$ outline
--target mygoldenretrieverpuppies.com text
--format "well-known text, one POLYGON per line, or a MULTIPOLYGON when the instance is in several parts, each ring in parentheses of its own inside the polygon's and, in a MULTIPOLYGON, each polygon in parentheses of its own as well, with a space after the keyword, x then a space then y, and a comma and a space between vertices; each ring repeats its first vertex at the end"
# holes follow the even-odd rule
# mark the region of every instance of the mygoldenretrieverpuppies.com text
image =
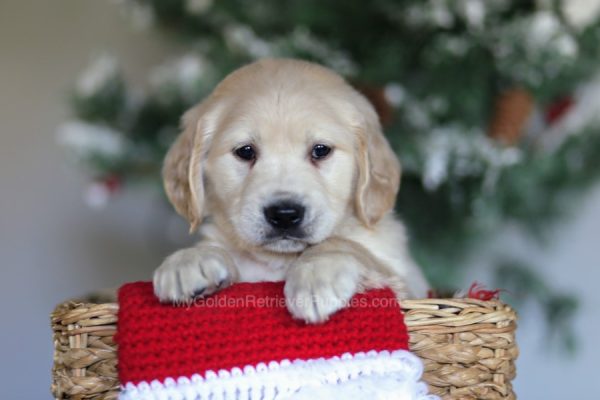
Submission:
MULTIPOLYGON (((245 296, 232 298, 232 297, 219 296, 199 297, 189 301, 182 301, 174 302, 173 305, 177 307, 236 308, 282 308, 288 306, 290 300, 283 297, 265 297, 253 295, 247 295, 245 296)), ((391 298, 374 298, 354 297, 349 300, 335 305, 338 306, 356 308, 373 308, 382 307, 386 308, 394 305, 398 300, 391 298)), ((309 302, 314 305, 317 302, 327 301, 322 298, 299 298, 293 301, 300 302, 309 302)), ((335 304, 323 304, 323 306, 331 306, 335 304)), ((299 307, 303 304, 297 304, 299 307)))

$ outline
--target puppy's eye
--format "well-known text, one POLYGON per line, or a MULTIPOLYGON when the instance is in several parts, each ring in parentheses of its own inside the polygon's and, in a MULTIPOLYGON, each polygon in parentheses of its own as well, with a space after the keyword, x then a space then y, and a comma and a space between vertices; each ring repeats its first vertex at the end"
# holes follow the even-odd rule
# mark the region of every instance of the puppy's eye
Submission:
POLYGON ((331 153, 332 149, 332 148, 326 145, 322 144, 317 144, 313 146, 311 154, 311 158, 314 160, 320 160, 325 158, 331 153))
POLYGON ((254 161, 256 158, 256 152, 253 146, 251 145, 244 145, 234 151, 235 155, 241 159, 247 161, 254 161))

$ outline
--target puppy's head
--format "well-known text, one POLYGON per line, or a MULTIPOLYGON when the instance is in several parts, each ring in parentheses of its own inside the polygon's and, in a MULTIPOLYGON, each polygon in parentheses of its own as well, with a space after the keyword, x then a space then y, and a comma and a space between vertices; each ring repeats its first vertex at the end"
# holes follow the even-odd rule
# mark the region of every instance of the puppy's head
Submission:
POLYGON ((400 169, 398 161, 381 131, 376 113, 368 101, 331 70, 311 63, 293 60, 262 60, 237 70, 224 79, 204 102, 187 112, 183 119, 184 130, 166 156, 163 173, 166 193, 178 212, 187 218, 194 230, 205 215, 210 214, 231 239, 239 245, 276 252, 298 252, 329 237, 345 218, 358 217, 365 226, 371 227, 392 208, 399 185, 400 169))

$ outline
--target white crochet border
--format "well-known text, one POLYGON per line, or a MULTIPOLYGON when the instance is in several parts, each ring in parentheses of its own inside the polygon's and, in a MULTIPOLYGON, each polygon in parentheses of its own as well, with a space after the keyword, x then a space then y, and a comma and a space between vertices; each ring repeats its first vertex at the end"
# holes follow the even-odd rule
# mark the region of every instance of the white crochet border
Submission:
POLYGON ((345 399, 359 399, 436 400, 437 396, 428 395, 426 385, 420 381, 423 369, 421 359, 404 349, 391 352, 387 351, 351 354, 347 353, 339 357, 273 362, 229 370, 209 371, 203 377, 197 374, 190 377, 168 378, 161 382, 157 380, 137 384, 127 383, 121 387, 120 400, 291 400, 309 399, 313 400, 334 398, 345 399))

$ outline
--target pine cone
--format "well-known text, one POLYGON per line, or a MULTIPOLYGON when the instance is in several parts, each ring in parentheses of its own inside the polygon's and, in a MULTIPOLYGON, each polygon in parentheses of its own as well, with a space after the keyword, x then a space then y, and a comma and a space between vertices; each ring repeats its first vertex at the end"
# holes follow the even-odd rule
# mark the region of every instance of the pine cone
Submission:
POLYGON ((525 129, 528 120, 534 108, 534 100, 531 94, 526 90, 520 87, 516 87, 507 90, 500 94, 496 100, 495 106, 488 133, 491 137, 506 145, 515 145, 520 139, 525 129))
POLYGON ((370 101, 378 115, 382 126, 385 127, 390 125, 393 120, 394 111, 392 106, 387 99, 385 95, 385 88, 380 86, 372 86, 358 83, 354 83, 354 87, 370 101))

